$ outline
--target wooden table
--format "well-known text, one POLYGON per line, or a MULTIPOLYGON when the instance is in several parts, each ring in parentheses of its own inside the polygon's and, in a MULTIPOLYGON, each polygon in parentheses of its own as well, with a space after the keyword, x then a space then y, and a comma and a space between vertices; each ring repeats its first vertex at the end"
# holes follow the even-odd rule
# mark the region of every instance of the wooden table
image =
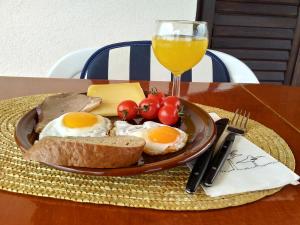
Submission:
MULTIPOLYGON (((241 206, 217 210, 203 211, 163 211, 147 209, 141 209, 103 205, 89 204, 31 196, 0 191, 0 223, 8 225, 15 224, 65 224, 152 224, 228 224, 237 224, 241 225, 250 224, 276 224, 287 225, 300 224, 300 190, 298 186, 287 186, 278 193, 253 203, 241 206)), ((243 108, 251 112, 251 118, 273 129, 285 139, 294 153, 296 160, 296 173, 300 173, 300 88, 268 85, 256 85, 252 84, 244 85, 225 83, 182 83, 182 95, 188 100, 233 111, 237 108, 243 108)), ((16 78, 0 77, 0 99, 43 93, 64 92, 70 91, 85 92, 90 84, 100 82, 98 81, 37 78, 16 78)), ((168 93, 171 85, 165 82, 142 82, 143 89, 147 89, 151 86, 155 86, 168 93)))

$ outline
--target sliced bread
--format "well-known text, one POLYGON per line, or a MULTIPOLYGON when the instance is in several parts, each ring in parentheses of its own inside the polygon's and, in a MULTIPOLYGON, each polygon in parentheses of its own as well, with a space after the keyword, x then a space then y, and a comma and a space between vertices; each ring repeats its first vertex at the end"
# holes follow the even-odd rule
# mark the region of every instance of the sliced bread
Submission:
POLYGON ((114 137, 45 137, 33 145, 28 151, 24 153, 24 158, 27 160, 31 160, 64 166, 84 167, 95 168, 111 168, 126 167, 136 163, 139 159, 143 151, 145 141, 141 138, 130 136, 116 136, 114 137))

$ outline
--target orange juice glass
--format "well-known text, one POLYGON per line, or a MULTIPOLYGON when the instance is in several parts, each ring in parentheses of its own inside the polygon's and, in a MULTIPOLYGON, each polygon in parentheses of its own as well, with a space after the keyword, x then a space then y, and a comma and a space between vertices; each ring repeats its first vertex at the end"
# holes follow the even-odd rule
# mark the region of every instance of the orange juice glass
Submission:
POLYGON ((184 72, 189 70, 197 64, 203 57, 205 53, 208 46, 208 37, 207 24, 206 22, 188 21, 157 21, 157 29, 155 34, 152 39, 152 45, 155 55, 160 63, 174 74, 173 81, 172 95, 180 97, 180 82, 181 76, 184 72))

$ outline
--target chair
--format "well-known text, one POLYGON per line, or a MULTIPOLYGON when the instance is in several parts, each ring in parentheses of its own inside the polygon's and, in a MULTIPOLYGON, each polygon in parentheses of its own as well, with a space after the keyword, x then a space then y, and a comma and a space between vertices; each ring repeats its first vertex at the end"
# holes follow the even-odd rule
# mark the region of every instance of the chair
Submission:
MULTIPOLYGON (((51 68, 48 73, 48 77, 69 78, 79 78, 82 72, 83 67, 92 54, 97 52, 98 48, 86 48, 71 52, 59 59, 51 68)), ((224 67, 223 62, 229 73, 230 82, 251 83, 258 83, 258 81, 250 69, 240 61, 229 55, 221 52, 209 50, 212 54, 210 55, 216 55, 215 60, 215 64, 219 66, 214 66, 215 69, 224 67), (246 76, 241 76, 242 74, 246 76)), ((129 66, 128 62, 129 60, 130 49, 128 46, 115 49, 109 51, 109 64, 107 69, 109 73, 109 79, 113 79, 117 80, 129 78, 128 74, 129 66), (121 76, 125 74, 125 78, 121 76), (126 74, 123 72, 127 70, 126 74)), ((205 56, 199 64, 193 69, 194 73, 196 72, 200 74, 199 76, 194 76, 196 81, 208 82, 212 81, 212 61, 209 56, 205 56)), ((162 80, 169 81, 171 77, 170 73, 163 67, 159 64, 151 51, 151 80, 162 80)), ((184 80, 190 77, 190 75, 186 75, 182 77, 184 80)))
MULTIPOLYGON (((84 67, 81 74, 81 78, 96 79, 134 80, 158 80, 171 81, 171 74, 162 66, 158 62, 153 54, 151 47, 151 41, 134 41, 132 42, 124 42, 112 44, 104 47, 98 50, 89 58, 84 67)), ((242 71, 237 71, 240 67, 248 73, 248 79, 243 81, 242 77, 233 76, 232 78, 223 62, 216 54, 218 54, 229 63, 238 61, 226 54, 222 54, 218 52, 207 51, 206 56, 202 59, 200 63, 191 70, 184 73, 182 76, 182 81, 229 82, 248 82, 257 83, 257 80, 249 68, 243 64, 239 67, 231 68, 230 71, 239 73, 242 71)))
POLYGON ((234 83, 259 83, 259 82, 252 70, 245 64, 238 59, 228 54, 219 51, 213 50, 208 50, 212 53, 219 57, 225 65, 229 73, 230 77, 230 81, 234 83))
POLYGON ((71 52, 67 54, 58 60, 50 69, 47 74, 49 76, 47 77, 64 78, 79 78, 81 74, 82 68, 84 67, 85 63, 88 59, 98 48, 84 48, 86 49, 82 49, 75 51, 71 52))

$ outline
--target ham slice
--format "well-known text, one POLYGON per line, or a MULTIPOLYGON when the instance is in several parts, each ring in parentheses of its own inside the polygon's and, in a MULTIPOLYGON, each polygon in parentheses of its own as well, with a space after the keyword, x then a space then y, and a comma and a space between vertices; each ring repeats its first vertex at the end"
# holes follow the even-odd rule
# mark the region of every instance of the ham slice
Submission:
POLYGON ((90 97, 83 94, 73 93, 64 93, 47 97, 43 102, 43 103, 36 108, 38 116, 38 122, 35 128, 36 133, 40 133, 43 128, 52 120, 66 113, 70 112, 74 112, 83 111, 88 112, 94 109, 100 105, 102 100, 98 97, 90 97))

